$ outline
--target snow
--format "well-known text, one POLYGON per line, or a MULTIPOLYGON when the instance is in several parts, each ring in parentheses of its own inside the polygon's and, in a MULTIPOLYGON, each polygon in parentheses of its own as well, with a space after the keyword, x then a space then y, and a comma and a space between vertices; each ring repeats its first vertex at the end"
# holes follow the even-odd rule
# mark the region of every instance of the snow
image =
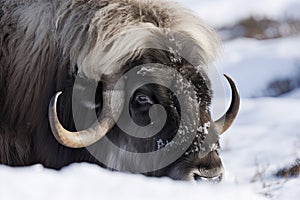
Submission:
POLYGON ((286 184, 283 188, 282 193, 279 195, 280 199, 284 199, 289 200, 299 199, 299 192, 300 180, 299 178, 297 179, 292 180, 287 183, 286 184))
MULTIPOLYGON (((221 184, 190 183, 175 181, 166 178, 148 178, 143 176, 109 171, 94 165, 84 163, 71 165, 59 171, 47 169, 40 165, 21 168, 14 168, 0 165, 0 200, 29 199, 120 199, 194 199, 259 199, 294 200, 299 199, 300 191, 300 178, 281 179, 274 176, 277 170, 290 165, 300 156, 300 131, 299 127, 300 117, 300 88, 277 98, 267 97, 267 86, 273 81, 280 79, 294 79, 300 76, 300 49, 300 35, 286 38, 261 41, 251 39, 239 38, 225 43, 223 54, 216 65, 220 74, 225 73, 234 79, 240 91, 242 98, 240 112, 234 124, 221 138, 221 149, 220 153, 225 169, 225 179, 221 184)), ((254 0, 250 1, 242 0, 177 0, 196 11, 205 22, 215 27, 231 24, 250 15, 261 16, 266 16, 277 19, 289 16, 300 17, 300 0, 254 0)), ((219 116, 225 111, 225 105, 215 111, 214 116, 219 116)), ((230 100, 229 93, 227 88, 226 98, 230 100)))
POLYGON ((300 97, 300 89, 297 89, 285 95, 283 96, 287 98, 292 98, 299 99, 300 97))
POLYGON ((245 199, 265 199, 255 194, 254 194, 248 186, 241 184, 230 183, 217 185, 209 185, 193 184, 181 182, 175 182, 166 178, 146 178, 140 175, 132 175, 115 172, 110 172, 93 165, 85 164, 73 164, 59 172, 45 169, 39 165, 31 167, 19 169, 15 169, 2 166, 0 169, 0 200, 10 199, 23 199, 38 200, 42 199, 46 200, 59 199, 71 199, 75 200, 90 199, 129 199, 133 200, 148 199, 185 199, 189 200, 198 199, 203 195, 212 197, 212 199, 232 199, 236 198, 245 199), (231 190, 238 190, 234 193, 229 194, 224 198, 223 193, 231 190), (221 193, 214 193, 217 189, 221 193))
POLYGON ((257 97, 264 96, 264 93, 267 92, 267 86, 273 81, 288 78, 295 78, 300 76, 300 52, 299 48, 300 42, 300 35, 294 37, 262 41, 258 41, 254 39, 250 39, 242 38, 227 42, 224 48, 224 54, 217 64, 218 68, 230 76, 234 77, 234 79, 239 88, 242 97, 257 97))
POLYGON ((299 13, 300 5, 300 0, 254 0, 250 1, 244 0, 200 0, 175 0, 179 2, 195 11, 205 22, 212 26, 216 27, 220 27, 224 25, 229 25, 234 23, 241 19, 251 16, 265 17, 276 18, 286 17, 295 18, 300 18, 300 11, 299 13))
MULTIPOLYGON (((272 185, 268 188, 257 188, 259 192, 264 192, 264 190, 273 190, 278 186, 277 182, 285 186, 285 180, 275 179, 274 175, 278 169, 285 167, 285 165, 292 164, 300 155, 300 131, 298 128, 298 124, 300 117, 294 110, 300 110, 300 104, 299 99, 275 98, 261 98, 257 99, 243 99, 241 110, 234 126, 226 133, 222 136, 221 145, 223 148, 221 155, 226 170, 229 176, 234 175, 235 180, 242 183, 247 182, 249 183, 259 168, 266 168, 266 173, 264 179, 266 183, 272 185)), ((275 196, 285 191, 278 188, 271 194, 275 196)), ((295 195, 299 194, 299 190, 297 191, 294 187, 298 188, 300 185, 291 185, 290 188, 294 188, 295 195)), ((262 180, 255 184, 262 184, 262 180)))

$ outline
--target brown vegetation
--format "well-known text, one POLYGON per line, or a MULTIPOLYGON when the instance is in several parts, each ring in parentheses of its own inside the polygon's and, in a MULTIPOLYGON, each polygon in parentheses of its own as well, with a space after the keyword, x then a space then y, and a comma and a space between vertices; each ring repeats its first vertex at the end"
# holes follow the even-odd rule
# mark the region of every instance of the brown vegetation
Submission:
POLYGON ((296 177, 300 175, 300 159, 296 159, 295 163, 292 166, 286 167, 282 169, 278 170, 278 171, 275 175, 278 177, 285 178, 296 177))
POLYGON ((267 18, 261 18, 250 16, 252 17, 246 18, 241 20, 235 24, 230 26, 221 27, 218 31, 224 36, 223 40, 229 40, 234 39, 240 37, 254 38, 260 40, 272 39, 290 36, 293 35, 300 34, 300 20, 296 19, 290 19, 275 20, 267 18))

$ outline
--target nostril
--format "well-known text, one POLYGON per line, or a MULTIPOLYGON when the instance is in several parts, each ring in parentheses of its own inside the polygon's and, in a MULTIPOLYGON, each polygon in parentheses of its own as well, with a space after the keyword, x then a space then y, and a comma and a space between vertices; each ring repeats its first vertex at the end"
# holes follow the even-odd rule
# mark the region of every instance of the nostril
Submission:
POLYGON ((199 181, 203 180, 202 179, 200 175, 196 174, 194 174, 193 178, 195 179, 193 180, 199 181))

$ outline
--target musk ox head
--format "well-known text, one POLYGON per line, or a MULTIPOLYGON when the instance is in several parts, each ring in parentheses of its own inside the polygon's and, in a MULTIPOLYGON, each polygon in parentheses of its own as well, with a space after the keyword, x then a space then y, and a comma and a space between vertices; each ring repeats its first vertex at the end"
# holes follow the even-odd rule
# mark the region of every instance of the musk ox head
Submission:
MULTIPOLYGON (((161 2, 115 1, 98 10, 89 23, 88 42, 84 45, 79 41, 81 47, 76 56, 77 75, 81 81, 76 81, 73 93, 78 94, 93 88, 89 98, 91 112, 90 123, 79 114, 79 124, 89 124, 90 126, 81 127, 82 130, 73 132, 65 129, 59 121, 56 111, 57 100, 60 92, 53 97, 49 107, 49 120, 54 135, 59 142, 69 147, 74 148, 88 147, 89 151, 103 164, 109 168, 124 171, 138 172, 154 176, 168 176, 175 179, 194 180, 202 179, 220 180, 223 172, 222 165, 218 152, 218 136, 224 132, 231 124, 237 113, 239 105, 239 97, 233 81, 227 77, 232 89, 232 102, 230 108, 222 118, 216 122, 212 121, 209 109, 212 96, 211 86, 207 71, 217 52, 218 42, 216 35, 212 30, 203 25, 201 21, 187 10, 171 2, 161 2), (92 86, 86 83, 85 79, 93 81, 92 86)), ((62 32, 66 27, 59 19, 56 28, 62 32)), ((75 41, 70 50, 78 45, 75 41)))
MULTIPOLYGON (((16 57, 27 51, 27 46, 31 45, 33 50, 15 61, 24 59, 25 67, 17 63, 23 71, 36 71, 37 82, 31 87, 44 92, 43 88, 51 88, 51 84, 56 85, 60 92, 52 90, 54 95, 49 105, 48 119, 53 135, 61 145, 57 149, 58 154, 82 155, 68 160, 93 162, 110 169, 145 174, 151 176, 168 176, 174 179, 187 180, 220 180, 223 172, 221 161, 218 154, 219 136, 230 127, 238 111, 239 103, 239 96, 233 81, 227 77, 232 90, 232 102, 226 114, 217 121, 211 119, 210 107, 213 93, 208 73, 217 54, 219 46, 218 38, 213 30, 205 25, 190 11, 173 2, 166 1, 110 0, 92 0, 86 1, 78 0, 56 1, 49 2, 32 0, 27 2, 12 3, 12 18, 18 22, 20 31, 9 37, 3 37, 3 46, 15 42, 21 52, 16 57), (75 154, 89 151, 89 156, 82 156, 87 154, 75 154), (62 75, 67 74, 67 79, 62 75)), ((35 95, 26 104, 30 105, 39 98, 35 95)), ((35 133, 39 138, 50 136, 35 133)), ((32 112, 32 121, 36 120, 32 112)), ((10 32, 9 26, 5 31, 10 32)))

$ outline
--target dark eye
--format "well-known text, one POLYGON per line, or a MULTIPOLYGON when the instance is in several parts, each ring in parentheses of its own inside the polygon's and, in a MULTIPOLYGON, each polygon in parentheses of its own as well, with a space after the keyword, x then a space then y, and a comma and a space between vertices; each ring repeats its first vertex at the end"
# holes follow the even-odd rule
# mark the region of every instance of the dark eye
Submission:
POLYGON ((143 94, 138 94, 140 95, 137 95, 135 99, 136 99, 136 101, 140 104, 153 104, 153 102, 150 97, 147 96, 143 94))

